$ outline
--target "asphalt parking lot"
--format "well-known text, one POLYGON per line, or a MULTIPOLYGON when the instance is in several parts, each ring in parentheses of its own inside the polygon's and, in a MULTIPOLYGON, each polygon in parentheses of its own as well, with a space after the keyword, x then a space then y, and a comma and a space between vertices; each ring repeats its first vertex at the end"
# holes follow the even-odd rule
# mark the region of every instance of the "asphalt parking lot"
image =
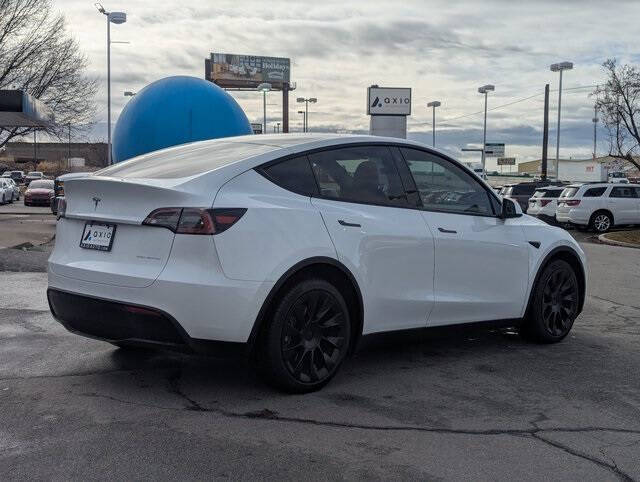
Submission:
MULTIPOLYGON (((331 384, 318 393, 300 396, 283 395, 265 386, 245 364, 150 351, 131 353, 108 344, 71 335, 51 318, 45 301, 46 274, 31 265, 29 272, 0 271, 0 471, 4 480, 43 479, 276 479, 280 480, 323 479, 507 479, 632 480, 640 477, 640 250, 591 243, 591 235, 575 231, 589 258, 590 288, 586 305, 570 336, 561 344, 546 346, 527 344, 513 330, 445 330, 418 337, 390 339, 365 349, 349 360, 331 384)), ((31 253, 23 252, 12 262, 18 269, 31 253)))

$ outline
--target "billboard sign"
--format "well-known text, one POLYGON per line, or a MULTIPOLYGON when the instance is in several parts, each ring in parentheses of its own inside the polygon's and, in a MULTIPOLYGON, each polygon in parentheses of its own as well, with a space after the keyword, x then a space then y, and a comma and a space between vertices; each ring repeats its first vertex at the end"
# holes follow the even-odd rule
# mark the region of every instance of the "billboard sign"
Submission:
POLYGON ((485 143, 485 155, 489 157, 504 157, 505 153, 505 143, 485 143))
POLYGON ((497 160, 497 165, 501 166, 506 165, 510 165, 508 166, 515 165, 516 161, 515 157, 499 157, 497 160))
POLYGON ((367 115, 402 115, 406 116, 411 114, 411 88, 387 88, 372 86, 368 88, 367 103, 367 115))
POLYGON ((206 79, 213 82, 222 87, 255 88, 262 83, 270 83, 274 89, 282 88, 283 83, 290 83, 290 59, 286 58, 217 53, 211 53, 209 59, 205 59, 205 73, 206 79))

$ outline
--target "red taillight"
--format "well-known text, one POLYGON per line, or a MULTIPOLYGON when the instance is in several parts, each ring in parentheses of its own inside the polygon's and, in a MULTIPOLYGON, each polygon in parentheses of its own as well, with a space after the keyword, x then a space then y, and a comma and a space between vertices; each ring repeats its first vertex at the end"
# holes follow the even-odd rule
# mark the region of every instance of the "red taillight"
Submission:
POLYGON ((218 234, 228 229, 232 226, 244 215, 247 210, 246 208, 217 208, 208 211, 212 214, 215 227, 215 233, 218 234))
POLYGON ((543 207, 549 204, 552 200, 550 199, 547 200, 544 199, 540 200, 542 208, 543 207))
POLYGON ((210 235, 216 233, 215 227, 209 210, 198 208, 184 208, 182 211, 176 232, 180 234, 210 235))
POLYGON ((178 234, 212 235, 221 233, 226 230, 238 221, 247 210, 243 208, 219 208, 215 209, 195 208, 160 208, 151 212, 143 222, 143 225, 160 227, 164 227, 178 234))
POLYGON ((576 206, 580 204, 580 200, 566 200, 565 203, 566 205, 571 206, 576 206))

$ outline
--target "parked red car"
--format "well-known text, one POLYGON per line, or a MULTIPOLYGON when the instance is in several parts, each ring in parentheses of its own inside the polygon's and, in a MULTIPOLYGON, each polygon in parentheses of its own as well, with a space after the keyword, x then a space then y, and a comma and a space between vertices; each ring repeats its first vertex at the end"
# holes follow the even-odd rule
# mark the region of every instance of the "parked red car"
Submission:
POLYGON ((24 195, 24 206, 30 206, 35 205, 50 206, 51 202, 54 197, 54 180, 37 180, 30 183, 24 195))

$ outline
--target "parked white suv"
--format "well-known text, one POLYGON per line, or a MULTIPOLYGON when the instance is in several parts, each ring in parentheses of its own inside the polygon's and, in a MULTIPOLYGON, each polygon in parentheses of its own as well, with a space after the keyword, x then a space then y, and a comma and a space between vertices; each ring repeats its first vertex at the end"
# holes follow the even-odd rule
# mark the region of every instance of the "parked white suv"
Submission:
POLYGON ((640 185, 634 184, 591 183, 571 185, 567 187, 560 196, 556 213, 557 222, 586 226, 600 233, 606 232, 613 226, 633 224, 640 224, 640 185))
POLYGON ((64 198, 60 198, 55 248, 49 260, 49 303, 54 316, 71 331, 122 346, 151 345, 198 351, 206 348, 220 354, 236 351, 254 353, 260 369, 273 384, 295 393, 316 390, 328 382, 362 337, 376 333, 464 323, 494 321, 521 324, 520 333, 543 343, 558 342, 567 335, 583 306, 587 284, 584 252, 569 233, 523 214, 515 201, 498 198, 489 185, 455 159, 416 142, 381 137, 309 134, 244 136, 192 143, 153 152, 78 178, 64 179, 64 198))
POLYGON ((556 223, 556 218, 557 200, 566 187, 562 186, 547 186, 549 187, 538 188, 529 200, 529 204, 527 214, 538 217, 540 219, 548 223, 556 223))

